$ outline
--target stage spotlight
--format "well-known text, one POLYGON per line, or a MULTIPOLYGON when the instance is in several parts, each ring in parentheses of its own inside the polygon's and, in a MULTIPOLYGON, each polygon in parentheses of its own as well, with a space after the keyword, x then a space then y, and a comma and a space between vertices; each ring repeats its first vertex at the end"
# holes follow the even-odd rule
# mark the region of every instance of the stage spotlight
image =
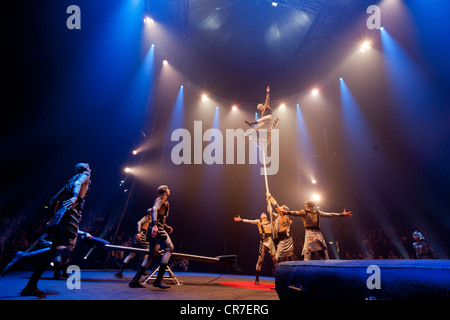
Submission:
POLYGON ((133 150, 132 153, 133 155, 137 155, 138 151, 137 150, 133 150))
POLYGON ((277 7, 278 5, 278 3, 276 2, 272 2, 272 4, 270 4, 274 7, 277 7))
POLYGON ((233 105, 232 108, 233 111, 236 111, 237 110, 237 106, 235 105, 233 105))
POLYGON ((318 89, 313 89, 311 93, 316 96, 316 94, 317 96, 319 92, 318 89))
POLYGON ((144 20, 143 18, 144 24, 149 25, 153 25, 154 22, 153 19, 147 16, 146 18, 145 16, 144 20))
POLYGON ((311 181, 314 185, 315 184, 317 183, 317 180, 313 178, 311 181))
POLYGON ((285 104, 281 104, 279 108, 281 109, 285 109, 286 105, 285 107, 285 104))
POLYGON ((321 198, 319 194, 313 194, 312 197, 313 200, 316 201, 320 201, 321 198))
POLYGON ((205 102, 208 100, 208 96, 205 94, 203 94, 202 97, 202 101, 205 102))
POLYGON ((340 77, 340 81, 344 80, 342 79, 344 78, 340 77))
POLYGON ((127 167, 124 169, 124 172, 129 173, 131 172, 131 168, 127 167))
POLYGON ((163 65, 167 65, 168 63, 168 61, 167 60, 163 60, 163 65))
POLYGON ((365 41, 365 43, 364 41, 360 48, 360 52, 364 53, 370 49, 371 47, 371 45, 369 41, 365 41))

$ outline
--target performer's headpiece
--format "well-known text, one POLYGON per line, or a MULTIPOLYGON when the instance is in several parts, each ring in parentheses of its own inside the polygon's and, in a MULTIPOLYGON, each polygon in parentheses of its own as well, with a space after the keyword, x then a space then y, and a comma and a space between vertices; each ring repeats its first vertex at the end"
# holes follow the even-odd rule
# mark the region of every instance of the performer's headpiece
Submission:
POLYGON ((79 163, 75 165, 75 171, 76 173, 80 173, 85 171, 89 168, 89 164, 87 163, 79 163))
POLYGON ((420 240, 424 240, 425 239, 421 233, 417 231, 416 230, 413 234, 414 237, 415 235, 419 237, 420 240))
POLYGON ((161 195, 165 193, 166 193, 166 192, 169 187, 166 185, 162 185, 160 186, 159 186, 157 190, 159 192, 157 193, 161 195))

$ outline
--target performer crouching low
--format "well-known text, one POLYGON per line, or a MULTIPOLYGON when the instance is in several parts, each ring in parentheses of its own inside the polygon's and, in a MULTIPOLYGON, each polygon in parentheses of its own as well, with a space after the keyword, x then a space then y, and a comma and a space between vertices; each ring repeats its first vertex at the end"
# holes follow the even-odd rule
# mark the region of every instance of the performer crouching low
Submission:
POLYGON ((169 203, 167 199, 170 195, 170 188, 166 185, 161 185, 158 189, 159 196, 156 199, 151 211, 152 220, 151 221, 152 228, 151 229, 151 237, 149 240, 149 253, 147 257, 139 267, 134 277, 129 284, 130 287, 135 288, 143 288, 139 281, 142 276, 153 260, 154 252, 160 249, 164 251, 164 254, 162 255, 157 276, 153 284, 153 286, 165 289, 170 288, 170 286, 166 285, 162 280, 172 253, 174 249, 172 242, 169 235, 172 231, 172 228, 166 224, 166 220, 169 213, 169 203))

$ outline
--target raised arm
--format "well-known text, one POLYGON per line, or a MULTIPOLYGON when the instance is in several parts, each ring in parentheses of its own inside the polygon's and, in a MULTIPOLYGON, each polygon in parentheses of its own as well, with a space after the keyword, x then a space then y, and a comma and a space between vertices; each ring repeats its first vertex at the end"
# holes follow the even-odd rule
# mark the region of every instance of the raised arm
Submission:
POLYGON ((271 87, 267 86, 266 90, 267 94, 266 92, 266 97, 264 105, 264 109, 268 107, 270 108, 269 104, 270 100, 270 88, 271 87))

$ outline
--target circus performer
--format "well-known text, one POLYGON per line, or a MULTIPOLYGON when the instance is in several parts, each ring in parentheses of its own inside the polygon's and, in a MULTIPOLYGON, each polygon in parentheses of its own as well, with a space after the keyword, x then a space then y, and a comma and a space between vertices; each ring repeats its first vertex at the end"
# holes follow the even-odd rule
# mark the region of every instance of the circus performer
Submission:
POLYGON ((325 217, 352 217, 353 215, 351 211, 347 211, 344 209, 342 213, 329 213, 314 209, 315 203, 312 199, 307 199, 304 204, 305 209, 298 211, 285 211, 285 213, 289 215, 301 217, 305 228, 305 237, 304 246, 302 252, 305 261, 312 260, 328 260, 329 258, 326 243, 320 229, 320 218, 325 217))
POLYGON ((66 260, 75 247, 76 242, 79 232, 78 228, 85 199, 90 187, 91 170, 88 163, 80 163, 75 166, 75 174, 57 194, 52 199, 51 206, 54 207, 56 212, 47 225, 46 230, 46 235, 40 238, 46 244, 40 244, 39 249, 28 252, 17 252, 12 261, 3 270, 2 275, 6 274, 11 268, 23 263, 28 263, 36 266, 26 286, 21 292, 20 296, 38 296, 45 293, 37 288, 37 284, 50 262, 55 260, 59 255, 64 260, 66 260))
POLYGON ((273 218, 274 232, 274 240, 277 250, 276 254, 276 258, 278 262, 287 261, 293 260, 294 248, 293 240, 291 234, 290 230, 290 226, 292 222, 289 217, 286 213, 290 209, 285 205, 279 206, 276 200, 272 197, 270 193, 266 193, 266 200, 268 204, 268 211, 270 215, 271 213, 273 218), (273 211, 272 205, 276 209, 273 211))
POLYGON ((272 122, 273 119, 272 114, 272 110, 269 104, 270 100, 270 88, 271 87, 267 86, 266 91, 266 96, 265 103, 263 104, 258 104, 257 109, 261 112, 261 116, 258 120, 254 121, 245 121, 245 123, 249 125, 251 127, 254 125, 256 125, 255 129, 257 133, 260 129, 270 129, 272 122))
POLYGON ((412 244, 415 250, 417 260, 418 259, 437 259, 437 256, 434 250, 425 240, 425 239, 421 233, 422 232, 415 231, 413 234, 413 239, 416 241, 412 244))
POLYGON ((259 277, 261 269, 262 264, 264 260, 266 253, 269 253, 275 266, 277 264, 276 253, 276 249, 273 241, 272 234, 272 227, 271 223, 267 220, 267 216, 264 212, 260 214, 260 219, 248 220, 250 219, 242 219, 239 215, 233 218, 235 222, 242 222, 251 224, 256 225, 259 231, 260 235, 260 241, 258 259, 256 265, 256 270, 255 285, 259 285, 259 277))
POLYGON ((172 242, 169 235, 172 231, 172 228, 166 224, 166 220, 169 213, 169 203, 167 199, 170 195, 170 188, 166 185, 160 185, 157 190, 159 195, 156 199, 151 210, 151 223, 152 227, 150 230, 150 238, 146 237, 149 241, 149 253, 147 257, 139 267, 134 277, 129 284, 129 287, 136 288, 143 288, 139 281, 142 276, 153 260, 154 255, 153 254, 155 251, 160 249, 164 252, 161 259, 157 276, 153 284, 153 286, 165 289, 170 288, 170 286, 164 283, 162 280, 172 253, 174 249, 172 242))

